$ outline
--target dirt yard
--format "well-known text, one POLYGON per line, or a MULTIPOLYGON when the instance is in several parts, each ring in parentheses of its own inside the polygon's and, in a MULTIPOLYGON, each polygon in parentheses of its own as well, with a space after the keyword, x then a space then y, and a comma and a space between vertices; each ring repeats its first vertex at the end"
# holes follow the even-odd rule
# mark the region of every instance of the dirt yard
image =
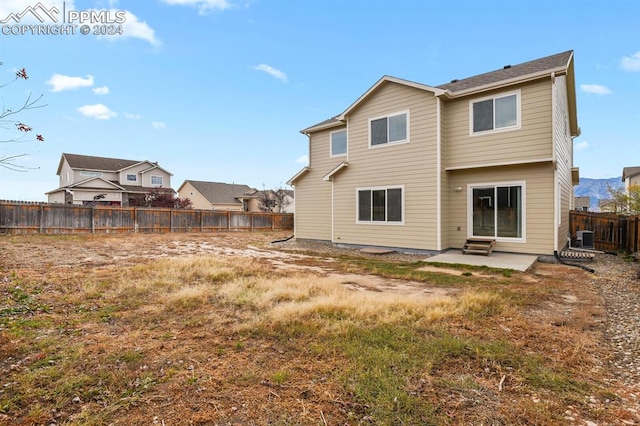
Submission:
MULTIPOLYGON (((621 353, 613 346, 607 298, 598 290, 605 281, 610 285, 615 274, 629 278, 635 273, 634 265, 617 259, 615 273, 608 259, 594 263, 595 275, 574 267, 539 263, 526 273, 420 264, 421 256, 397 254, 373 255, 325 246, 270 242, 288 236, 283 233, 223 233, 219 234, 147 234, 87 236, 0 236, 0 424, 228 425, 261 424, 303 425, 370 424, 548 424, 597 425, 640 424, 640 388, 633 382, 640 370, 623 376, 614 366, 621 353), (257 291, 253 279, 258 276, 271 280, 296 280, 310 287, 325 282, 339 285, 354 293, 425 305, 449 306, 477 291, 501 306, 492 310, 490 302, 478 309, 461 306, 427 323, 409 313, 400 326, 392 320, 355 319, 341 312, 275 320, 261 317, 299 296, 286 295, 272 302, 246 301, 257 291), (447 336, 449 354, 404 373, 404 349, 389 342, 382 347, 392 361, 379 361, 394 375, 404 377, 393 395, 374 396, 383 391, 360 378, 372 374, 368 366, 356 367, 357 350, 354 355, 345 340, 332 340, 359 321, 379 331, 392 326, 419 336, 447 336), (174 267, 172 262, 201 262, 217 261, 216 272, 197 272, 192 265, 173 276, 168 277, 157 269, 174 267), (135 281, 142 279, 173 291, 160 296, 135 281), (234 283, 248 286, 231 298, 234 283), (186 292, 197 289, 205 296, 189 298, 186 292), (317 325, 331 317, 330 332, 317 325), (227 285, 214 293, 204 287, 227 285), (239 261, 244 269, 231 271, 239 261), (458 349, 450 349, 457 342, 465 343, 458 349)), ((300 296, 298 305, 308 302, 311 295, 300 296)))

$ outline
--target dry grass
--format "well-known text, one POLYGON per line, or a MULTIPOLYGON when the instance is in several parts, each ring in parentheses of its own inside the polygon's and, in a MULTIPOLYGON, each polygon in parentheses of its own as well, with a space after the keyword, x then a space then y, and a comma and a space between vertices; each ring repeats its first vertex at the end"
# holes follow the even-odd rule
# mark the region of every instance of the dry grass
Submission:
MULTIPOLYGON (((394 424, 561 424, 570 406, 574 418, 614 424, 623 418, 615 395, 605 384, 606 375, 599 358, 603 353, 593 324, 600 314, 597 298, 586 289, 578 289, 556 272, 552 276, 484 271, 489 277, 437 276, 438 286, 444 283, 456 291, 444 296, 350 290, 336 272, 375 267, 383 276, 422 279, 428 287, 431 275, 421 275, 420 266, 367 260, 332 262, 332 276, 319 272, 323 258, 307 258, 296 265, 315 269, 277 269, 265 258, 175 253, 184 244, 178 237, 104 237, 44 238, 15 237, 0 240, 0 372, 0 424, 162 424, 394 424), (107 253, 127 245, 133 253, 171 251, 172 257, 130 257, 126 263, 94 255, 100 262, 82 263, 67 253, 107 253), (43 253, 60 250, 61 256, 22 262, 24 250, 43 253), (578 294, 582 304, 564 296, 578 294)), ((212 243, 244 248, 248 242, 240 237, 221 236, 212 243)), ((260 238, 251 234, 251 244, 260 244, 260 238)), ((274 236, 266 234, 261 244, 274 236)))

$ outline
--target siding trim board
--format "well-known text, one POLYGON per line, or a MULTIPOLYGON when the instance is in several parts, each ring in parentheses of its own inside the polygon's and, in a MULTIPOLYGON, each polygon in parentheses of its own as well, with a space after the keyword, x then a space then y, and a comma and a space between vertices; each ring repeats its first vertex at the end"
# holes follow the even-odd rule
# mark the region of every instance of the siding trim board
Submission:
POLYGON ((528 164, 543 163, 554 163, 554 158, 542 158, 540 159, 528 159, 516 161, 508 162, 481 164, 470 165, 451 167, 446 167, 444 171, 451 171, 464 170, 484 168, 499 167, 507 166, 528 164))

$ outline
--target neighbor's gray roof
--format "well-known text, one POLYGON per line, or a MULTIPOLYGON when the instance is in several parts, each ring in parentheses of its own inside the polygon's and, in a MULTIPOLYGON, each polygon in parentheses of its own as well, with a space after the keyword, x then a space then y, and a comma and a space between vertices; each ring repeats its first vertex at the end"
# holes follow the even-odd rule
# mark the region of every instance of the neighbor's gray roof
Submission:
POLYGON ((636 175, 640 174, 640 166, 636 167, 627 167, 623 168, 622 182, 623 181, 625 181, 627 177, 632 177, 636 175))
POLYGON ((103 171, 117 171, 122 169, 143 162, 140 161, 91 156, 63 153, 62 156, 64 157, 71 168, 76 169, 98 170, 103 171))
POLYGON ((501 69, 444 84, 436 87, 453 92, 457 92, 485 86, 509 80, 513 80, 530 75, 538 74, 558 69, 567 69, 574 51, 564 52, 538 59, 515 65, 507 65, 501 69))
MULTIPOLYGON (((526 76, 540 74, 557 70, 567 70, 574 51, 570 50, 565 52, 560 53, 515 65, 506 65, 501 69, 454 81, 434 87, 445 90, 455 95, 456 92, 469 91, 474 89, 497 84, 504 81, 517 80, 526 76)), ((305 133, 310 130, 318 130, 343 124, 339 119, 340 114, 304 129, 300 132, 305 133)))
POLYGON ((246 185, 240 184, 230 184, 224 183, 187 180, 194 188, 210 202, 213 204, 239 204, 238 197, 248 192, 252 188, 246 185))

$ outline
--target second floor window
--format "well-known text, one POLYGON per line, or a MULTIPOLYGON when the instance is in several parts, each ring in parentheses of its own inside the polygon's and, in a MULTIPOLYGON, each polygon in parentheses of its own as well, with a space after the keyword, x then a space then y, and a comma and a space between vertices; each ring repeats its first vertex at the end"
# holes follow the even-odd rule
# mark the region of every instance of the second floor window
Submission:
POLYGON ((137 181, 137 175, 135 174, 127 174, 126 176, 126 180, 129 182, 133 182, 137 181))
POLYGON ((397 114, 370 120, 370 146, 376 146, 393 143, 404 142, 408 141, 408 113, 405 112, 397 114))
POLYGON ((345 155, 347 152, 347 134, 346 130, 336 131, 331 133, 331 156, 345 155))
POLYGON ((151 185, 160 186, 164 185, 163 184, 163 177, 161 176, 156 176, 152 175, 151 178, 151 185))
POLYGON ((519 97, 517 93, 513 93, 505 96, 501 96, 477 101, 471 103, 472 115, 471 113, 473 133, 513 128, 517 128, 519 124, 519 118, 518 109, 519 97))

